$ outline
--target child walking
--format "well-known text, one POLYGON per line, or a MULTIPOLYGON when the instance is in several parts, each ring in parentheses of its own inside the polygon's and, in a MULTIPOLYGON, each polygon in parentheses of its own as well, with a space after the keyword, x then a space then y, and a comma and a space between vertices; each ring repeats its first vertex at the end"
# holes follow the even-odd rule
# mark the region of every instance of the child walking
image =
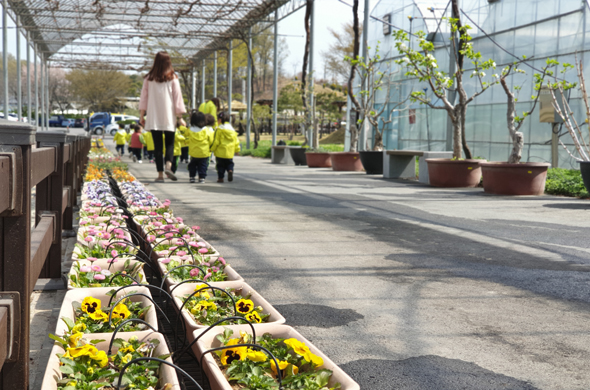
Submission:
POLYGON ((233 159, 235 153, 239 153, 240 147, 236 132, 230 123, 230 115, 225 112, 221 112, 218 117, 219 123, 221 123, 214 133, 214 140, 211 149, 216 158, 217 164, 216 166, 218 174, 218 183, 223 183, 224 181, 225 172, 227 171, 229 182, 233 181, 234 162, 233 159))
POLYGON ((124 128, 124 124, 119 124, 119 129, 115 135, 114 137, 114 141, 116 145, 116 149, 121 157, 122 155, 123 157, 125 149, 125 145, 127 141, 127 133, 124 128))
POLYGON ((141 134, 141 127, 138 125, 133 125, 133 132, 131 135, 130 141, 129 143, 131 152, 134 156, 132 158, 134 162, 142 163, 143 138, 141 134))
POLYGON ((152 135, 150 131, 147 131, 142 133, 144 140, 147 152, 147 157, 150 163, 154 163, 154 143, 152 135))
POLYGON ((180 160, 182 146, 184 142, 185 138, 183 135, 183 131, 180 128, 184 126, 179 126, 175 131, 174 150, 172 163, 171 168, 172 173, 176 173, 178 166, 179 158, 180 160))
POLYGON ((188 168, 191 183, 195 183, 197 174, 199 183, 204 183, 207 175, 207 170, 211 153, 210 147, 213 141, 214 132, 211 126, 216 122, 212 115, 205 115, 200 112, 192 112, 190 123, 189 146, 189 154, 191 158, 188 168))

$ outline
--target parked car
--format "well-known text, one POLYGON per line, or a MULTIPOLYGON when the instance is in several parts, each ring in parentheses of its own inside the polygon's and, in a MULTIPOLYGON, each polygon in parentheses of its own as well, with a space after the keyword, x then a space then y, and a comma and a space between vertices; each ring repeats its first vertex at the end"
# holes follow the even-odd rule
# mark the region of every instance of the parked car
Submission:
MULTIPOLYGON (((18 121, 17 116, 14 114, 9 113, 8 116, 8 118, 5 118, 9 121, 18 121)), ((4 114, 0 112, 0 119, 5 119, 4 114)))
POLYGON ((78 128, 86 128, 87 119, 85 118, 77 118, 79 119, 75 119, 75 121, 73 127, 78 128))
POLYGON ((75 121, 75 119, 64 119, 62 122, 61 126, 64 127, 74 127, 75 121))
POLYGON ((49 127, 60 127, 62 126, 62 122, 66 119, 63 115, 54 115, 49 118, 49 127))

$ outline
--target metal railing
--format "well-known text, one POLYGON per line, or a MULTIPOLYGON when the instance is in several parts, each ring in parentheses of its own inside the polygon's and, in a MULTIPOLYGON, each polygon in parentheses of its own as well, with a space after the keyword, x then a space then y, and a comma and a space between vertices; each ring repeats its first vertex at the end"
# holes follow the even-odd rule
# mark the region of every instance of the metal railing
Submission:
POLYGON ((91 144, 89 137, 68 135, 60 132, 36 132, 34 127, 23 123, 0 120, 0 389, 27 389, 29 377, 29 300, 38 278, 61 278, 62 230, 72 230, 73 210, 82 184, 83 174, 91 144), (34 229, 32 228, 31 189, 36 186, 34 229))

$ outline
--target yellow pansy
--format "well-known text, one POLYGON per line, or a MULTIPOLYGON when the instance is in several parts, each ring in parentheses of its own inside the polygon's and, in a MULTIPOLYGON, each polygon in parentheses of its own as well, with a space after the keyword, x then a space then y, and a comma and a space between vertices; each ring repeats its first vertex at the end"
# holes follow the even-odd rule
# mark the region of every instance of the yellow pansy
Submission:
POLYGON ((324 363, 323 359, 320 357, 310 352, 307 352, 307 353, 303 355, 304 360, 305 360, 315 366, 319 367, 323 365, 324 363))
POLYGON ((128 362, 132 360, 132 355, 129 353, 127 354, 121 358, 122 363, 125 364, 130 363, 128 362))
MULTIPOLYGON (((221 360, 222 364, 227 365, 231 364, 232 361, 237 360, 244 360, 247 355, 247 347, 237 347, 234 348, 223 350, 220 360, 221 360)), ((239 339, 235 338, 229 340, 226 344, 226 346, 233 346, 239 344, 239 339)))
POLYGON ((242 314, 246 314, 252 311, 254 307, 254 303, 251 300, 247 299, 240 299, 236 304, 237 311, 242 314))
POLYGON ((123 320, 128 319, 131 314, 126 305, 122 303, 120 303, 113 309, 112 314, 112 318, 119 318, 123 320))
POLYGON ((252 323, 261 323, 262 321, 262 319, 258 313, 259 312, 253 311, 245 315, 245 319, 252 323))
MULTIPOLYGON (((284 361, 278 360, 279 368, 281 371, 285 369, 290 364, 286 361, 284 361)), ((271 368, 275 376, 277 376, 277 371, 275 362, 272 359, 270 360, 271 368)))
POLYGON ((304 356, 305 354, 310 352, 308 347, 305 344, 294 338, 291 338, 284 340, 284 343, 292 349, 295 353, 299 355, 304 356))
POLYGON ((94 369, 92 367, 88 367, 87 372, 88 375, 93 375, 94 373, 94 369))
POLYGON ((118 350, 121 352, 124 353, 131 353, 135 351, 135 350, 132 344, 125 342, 124 343, 124 347, 118 350))
POLYGON ((67 348, 67 352, 70 356, 74 358, 84 356, 91 356, 95 355, 98 351, 96 347, 88 344, 81 347, 71 348, 67 348))
POLYGON ((72 331, 73 333, 82 332, 87 329, 86 325, 83 323, 77 323, 72 329, 72 331))
POLYGON ((79 341, 83 336, 84 335, 82 332, 78 332, 73 334, 68 338, 68 343, 69 347, 73 348, 76 347, 79 341))
POLYGON ((89 296, 84 299, 81 305, 81 310, 87 314, 91 314, 101 310, 101 301, 99 300, 89 296))
POLYGON ((253 350, 251 349, 247 351, 246 356, 249 360, 256 362, 263 362, 267 360, 267 357, 265 353, 257 350, 253 350))
POLYGON ((198 315, 202 310, 211 310, 216 311, 217 307, 215 303, 203 300, 201 301, 200 301, 191 309, 191 313, 194 315, 198 315))
POLYGON ((102 310, 98 310, 98 311, 91 313, 89 313, 90 318, 94 319, 93 320, 105 322, 108 321, 108 317, 107 313, 103 312, 102 310))

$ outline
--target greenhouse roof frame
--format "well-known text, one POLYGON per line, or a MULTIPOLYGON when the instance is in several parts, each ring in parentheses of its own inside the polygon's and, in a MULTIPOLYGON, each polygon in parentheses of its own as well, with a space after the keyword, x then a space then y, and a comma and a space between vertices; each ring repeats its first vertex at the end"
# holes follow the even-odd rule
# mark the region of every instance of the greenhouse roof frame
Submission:
POLYGON ((167 50, 181 63, 193 65, 208 57, 217 50, 227 50, 229 41, 233 39, 245 39, 245 34, 253 25, 262 24, 263 31, 275 24, 275 14, 278 22, 306 5, 306 0, 195 0, 189 1, 171 0, 7 0, 9 16, 26 32, 30 42, 36 46, 43 60, 52 62, 52 66, 73 67, 85 66, 90 68, 102 58, 114 68, 122 70, 137 70, 151 66, 150 53, 161 50, 167 50))

